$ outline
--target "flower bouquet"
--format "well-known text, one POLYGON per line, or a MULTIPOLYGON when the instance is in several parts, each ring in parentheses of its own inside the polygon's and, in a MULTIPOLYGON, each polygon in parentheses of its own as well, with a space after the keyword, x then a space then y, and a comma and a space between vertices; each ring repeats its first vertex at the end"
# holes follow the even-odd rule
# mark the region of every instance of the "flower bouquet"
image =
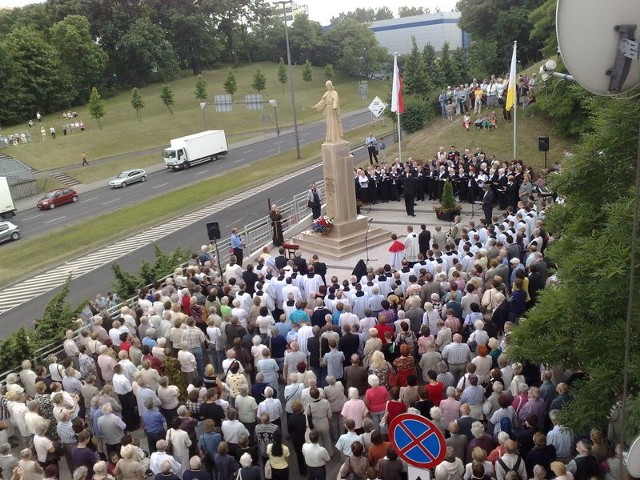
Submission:
POLYGON ((332 227, 334 222, 333 217, 329 217, 325 215, 323 215, 314 220, 311 226, 311 230, 316 233, 321 233, 319 234, 326 235, 330 231, 332 227))

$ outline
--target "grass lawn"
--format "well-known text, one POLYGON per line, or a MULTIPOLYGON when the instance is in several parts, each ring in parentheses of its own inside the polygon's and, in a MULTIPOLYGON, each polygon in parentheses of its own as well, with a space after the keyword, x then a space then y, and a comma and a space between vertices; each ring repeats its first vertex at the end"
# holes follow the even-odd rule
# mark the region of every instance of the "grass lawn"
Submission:
POLYGON ((68 174, 83 184, 87 184, 99 180, 104 179, 106 184, 109 178, 114 177, 124 170, 132 168, 144 168, 151 165, 158 165, 162 160, 160 153, 157 154, 153 154, 121 159, 87 167, 80 167, 76 169, 67 171, 68 174))
MULTIPOLYGON (((201 131, 204 127, 203 114, 194 95, 196 78, 191 75, 168 83, 174 94, 173 114, 164 106, 159 97, 163 84, 157 84, 146 86, 140 89, 145 105, 142 111, 142 121, 138 122, 130 101, 130 91, 105 100, 106 115, 102 120, 103 128, 99 129, 96 121, 90 118, 87 106, 75 108, 79 119, 85 122, 87 130, 63 136, 61 111, 58 115, 48 114, 41 123, 32 129, 33 143, 8 149, 7 153, 17 158, 37 170, 46 170, 79 164, 81 152, 86 151, 89 161, 114 155, 150 148, 158 148, 158 156, 161 148, 169 144, 169 139, 201 131), (40 124, 47 129, 53 125, 56 129, 58 138, 42 142, 38 131, 40 124)), ((216 113, 214 105, 208 105, 204 111, 208 129, 223 129, 229 134, 256 133, 275 130, 275 117, 273 108, 267 102, 263 110, 248 111, 243 104, 234 104, 232 113, 216 113)), ((255 71, 259 67, 267 78, 266 89, 262 92, 263 100, 276 99, 278 103, 278 120, 281 127, 292 125, 292 111, 288 82, 284 90, 277 79, 278 64, 273 63, 261 63, 239 68, 236 73, 238 89, 234 97, 234 102, 244 102, 244 94, 256 94, 251 85, 255 71)), ((313 68, 313 81, 305 83, 302 79, 302 66, 292 66, 294 79, 298 122, 302 124, 320 120, 322 113, 308 108, 320 99, 325 90, 324 68, 313 68)), ((337 75, 333 80, 341 98, 341 107, 344 112, 366 107, 376 95, 385 98, 389 93, 389 85, 385 82, 370 80, 368 98, 362 102, 358 92, 359 78, 337 75)), ((203 73, 208 85, 207 89, 210 100, 215 95, 224 94, 223 84, 229 70, 225 68, 203 73)), ((23 125, 4 128, 7 133, 24 129, 23 125)), ((236 141, 242 136, 233 136, 229 141, 236 141)))

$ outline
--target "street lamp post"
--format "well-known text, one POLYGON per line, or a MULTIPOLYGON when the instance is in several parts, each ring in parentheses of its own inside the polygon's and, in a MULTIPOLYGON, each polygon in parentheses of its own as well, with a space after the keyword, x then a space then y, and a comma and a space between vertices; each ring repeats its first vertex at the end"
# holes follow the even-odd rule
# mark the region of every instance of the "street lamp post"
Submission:
POLYGON ((276 128, 277 139, 278 153, 279 154, 281 153, 280 148, 279 135, 280 137, 280 130, 278 120, 277 100, 275 99, 271 99, 270 98, 269 103, 274 109, 276 128))
POLYGON ((296 109, 294 87, 293 78, 291 70, 291 58, 289 42, 286 9, 286 5, 292 3, 292 0, 281 0, 273 2, 282 5, 284 19, 285 37, 287 53, 288 71, 293 112, 294 135, 296 144, 297 158, 300 159, 301 157, 298 130, 296 109))
POLYGON ((205 111, 207 104, 206 102, 200 102, 200 106, 202 113, 204 128, 204 130, 207 130, 207 124, 205 111))

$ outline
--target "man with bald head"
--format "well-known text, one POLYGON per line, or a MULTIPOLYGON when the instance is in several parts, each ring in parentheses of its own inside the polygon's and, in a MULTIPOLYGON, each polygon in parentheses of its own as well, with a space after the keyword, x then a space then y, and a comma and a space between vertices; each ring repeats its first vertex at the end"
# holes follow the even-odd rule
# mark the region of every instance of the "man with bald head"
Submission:
POLYGON ((495 464, 495 472, 497 480, 504 480, 508 471, 513 470, 517 473, 519 479, 528 479, 524 460, 518 453, 517 443, 509 438, 504 445, 505 451, 504 455, 497 460, 495 464))

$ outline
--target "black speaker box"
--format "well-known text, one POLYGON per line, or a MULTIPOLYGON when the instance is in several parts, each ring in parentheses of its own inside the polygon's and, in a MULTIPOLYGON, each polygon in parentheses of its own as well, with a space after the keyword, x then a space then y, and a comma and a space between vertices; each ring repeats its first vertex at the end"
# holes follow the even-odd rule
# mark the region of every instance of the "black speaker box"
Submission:
POLYGON ((217 240, 221 238, 219 223, 217 222, 206 223, 207 232, 209 240, 217 240))
POLYGON ((548 136, 539 136, 538 139, 539 152, 548 152, 550 147, 550 143, 549 138, 548 136))

